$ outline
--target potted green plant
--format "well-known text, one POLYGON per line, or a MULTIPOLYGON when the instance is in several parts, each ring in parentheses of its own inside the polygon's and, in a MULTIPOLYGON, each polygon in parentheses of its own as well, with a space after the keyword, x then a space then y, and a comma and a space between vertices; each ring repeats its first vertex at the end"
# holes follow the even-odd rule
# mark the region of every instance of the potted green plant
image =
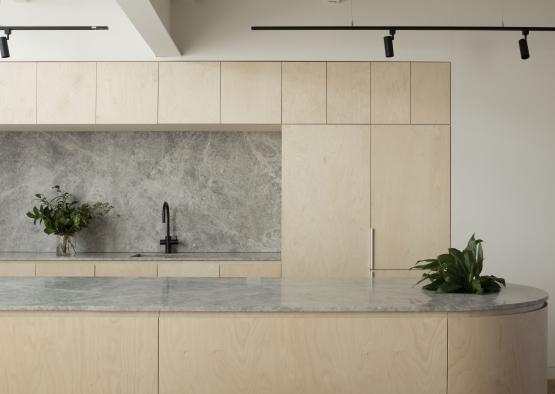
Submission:
POLYGON ((58 256, 72 256, 76 255, 76 246, 74 235, 86 227, 95 219, 109 213, 114 208, 108 203, 103 202, 89 203, 81 203, 71 194, 66 192, 57 185, 52 188, 54 191, 54 197, 48 198, 42 194, 36 194, 34 199, 40 203, 25 215, 34 221, 35 226, 38 223, 44 226, 44 232, 49 235, 54 233, 57 237, 57 246, 56 251, 58 256))
POLYGON ((424 289, 443 293, 464 293, 483 294, 501 291, 501 286, 505 286, 505 279, 490 275, 481 275, 484 258, 481 238, 477 240, 473 234, 465 249, 461 251, 454 248, 449 248, 448 254, 443 254, 434 259, 419 260, 411 269, 427 270, 432 272, 423 273, 422 278, 417 284, 429 279, 430 283, 423 286, 424 289))

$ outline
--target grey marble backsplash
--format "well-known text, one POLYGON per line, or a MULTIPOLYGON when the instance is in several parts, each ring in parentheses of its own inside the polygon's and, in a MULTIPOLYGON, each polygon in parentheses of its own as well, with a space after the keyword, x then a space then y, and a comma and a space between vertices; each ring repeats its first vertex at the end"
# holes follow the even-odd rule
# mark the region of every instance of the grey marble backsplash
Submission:
POLYGON ((115 207, 109 216, 98 221, 77 236, 78 250, 82 252, 153 252, 161 250, 159 242, 165 231, 161 218, 163 200, 170 204, 172 234, 179 236, 179 252, 279 252, 281 239, 280 219, 281 213, 281 137, 279 132, 6 132, 0 133, 0 251, 20 252, 51 252, 55 250, 55 239, 46 235, 24 215, 34 205, 33 194, 46 192, 57 183, 83 201, 108 201, 115 207))

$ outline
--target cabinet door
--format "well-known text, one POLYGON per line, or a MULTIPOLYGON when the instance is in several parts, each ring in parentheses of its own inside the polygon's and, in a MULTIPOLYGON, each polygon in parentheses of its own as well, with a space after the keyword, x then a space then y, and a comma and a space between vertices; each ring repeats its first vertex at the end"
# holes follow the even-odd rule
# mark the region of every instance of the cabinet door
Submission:
POLYGON ((159 123, 210 123, 215 124, 220 122, 220 62, 160 62, 159 67, 159 123))
POLYGON ((326 63, 322 62, 284 62, 282 65, 283 123, 288 124, 326 124, 326 63))
POLYGON ((97 103, 96 122, 102 124, 157 124, 158 68, 158 63, 154 62, 98 62, 97 67, 97 103))
POLYGON ((371 217, 374 230, 374 269, 405 269, 411 267, 417 260, 434 257, 446 251, 450 244, 450 126, 397 126, 372 126, 372 158, 371 217))
POLYGON ((92 62, 46 62, 37 64, 37 123, 42 124, 94 124, 95 120, 96 90, 96 63, 92 62))
POLYGON ((221 122, 231 124, 235 123, 258 124, 281 124, 281 63, 273 62, 223 62, 221 66, 221 94, 222 98, 221 109, 221 122))
POLYGON ((370 126, 319 126, 302 126, 284 126, 282 137, 283 174, 282 181, 282 265, 284 277, 367 277, 369 272, 370 182, 370 126))
POLYGON ((6 62, 0 64, 0 124, 36 124, 36 63, 28 62, 6 62))
POLYGON ((371 65, 371 120, 372 124, 410 124, 410 109, 411 105, 410 100, 410 74, 411 64, 407 62, 373 62, 371 65))
POLYGON ((157 263, 151 262, 103 262, 95 264, 95 276, 98 277, 157 277, 157 263))
POLYGON ((434 63, 419 62, 411 64, 411 124, 450 124, 450 63, 434 63))
POLYGON ((366 62, 329 62, 327 65, 327 124, 370 124, 370 63, 366 62))
POLYGON ((94 263, 87 263, 75 261, 70 261, 66 262, 36 262, 36 277, 94 277, 94 272, 95 270, 94 263))

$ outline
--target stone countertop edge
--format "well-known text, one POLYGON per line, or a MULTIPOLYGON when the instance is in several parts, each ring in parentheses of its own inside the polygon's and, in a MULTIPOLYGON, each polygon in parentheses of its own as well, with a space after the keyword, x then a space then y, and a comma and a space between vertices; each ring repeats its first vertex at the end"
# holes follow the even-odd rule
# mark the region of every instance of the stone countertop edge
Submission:
POLYGON ((111 312, 169 312, 300 313, 347 313, 416 312, 424 313, 441 312, 501 312, 522 311, 522 308, 541 307, 547 303, 548 295, 545 291, 528 286, 509 284, 499 293, 484 295, 462 294, 438 294, 414 285, 414 279, 328 279, 220 278, 0 278, 0 311, 88 311, 111 312))
POLYGON ((243 262, 256 261, 281 262, 281 253, 277 252, 200 252, 180 253, 172 254, 171 258, 159 257, 164 253, 150 253, 134 252, 124 253, 120 252, 114 253, 83 253, 70 257, 60 257, 53 253, 13 252, 0 252, 0 264, 2 261, 17 262, 63 262, 84 261, 101 262, 105 261, 116 262, 172 262, 195 261, 220 261, 243 262), (139 253, 145 256, 137 257, 131 257, 139 253))

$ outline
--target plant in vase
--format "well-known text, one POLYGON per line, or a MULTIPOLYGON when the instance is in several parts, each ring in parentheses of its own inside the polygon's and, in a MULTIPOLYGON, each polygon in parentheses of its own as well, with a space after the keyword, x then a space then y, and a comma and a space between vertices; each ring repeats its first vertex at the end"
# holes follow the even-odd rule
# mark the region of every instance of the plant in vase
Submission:
POLYGON ((76 248, 74 235, 86 227, 95 219, 103 216, 109 213, 113 208, 109 203, 102 202, 90 203, 81 203, 71 194, 61 189, 57 184, 53 188, 55 197, 49 198, 42 194, 35 194, 36 200, 40 202, 38 206, 34 206, 33 209, 25 214, 32 220, 35 225, 38 223, 44 226, 44 232, 49 235, 53 234, 57 235, 57 246, 56 251, 58 256, 74 256, 76 253, 76 248))
POLYGON ((490 275, 480 275, 482 271, 484 258, 483 255, 482 240, 476 238, 473 234, 465 249, 461 251, 454 248, 448 248, 448 254, 439 255, 436 259, 419 260, 412 269, 429 270, 431 273, 423 273, 422 278, 417 284, 428 279, 431 283, 425 285, 423 288, 441 293, 466 293, 483 294, 501 291, 501 285, 505 286, 505 279, 490 275))

